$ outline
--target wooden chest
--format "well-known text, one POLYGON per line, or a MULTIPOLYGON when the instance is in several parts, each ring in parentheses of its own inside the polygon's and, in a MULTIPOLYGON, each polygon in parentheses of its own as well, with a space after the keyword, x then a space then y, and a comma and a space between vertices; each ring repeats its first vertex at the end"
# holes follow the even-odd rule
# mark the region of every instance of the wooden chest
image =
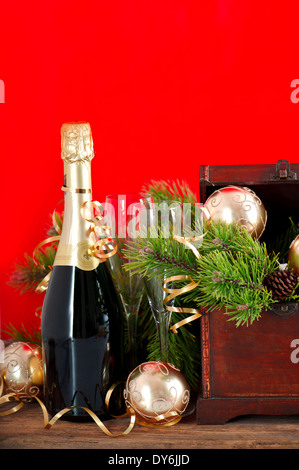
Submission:
MULTIPOLYGON (((221 309, 205 314, 201 317, 202 387, 197 402, 197 424, 223 424, 232 418, 242 415, 256 414, 271 415, 282 415, 299 414, 299 303, 294 303, 273 304, 273 309, 262 313, 261 318, 250 325, 236 327, 235 323, 227 321, 227 317, 221 309)), ((202 166, 200 170, 200 199, 202 203, 216 190, 231 184, 251 188, 263 202, 268 214, 266 229, 261 239, 270 243, 273 234, 278 235, 288 225, 290 216, 296 224, 299 219, 299 164, 289 165, 286 160, 280 160, 277 164, 228 166, 202 166)))

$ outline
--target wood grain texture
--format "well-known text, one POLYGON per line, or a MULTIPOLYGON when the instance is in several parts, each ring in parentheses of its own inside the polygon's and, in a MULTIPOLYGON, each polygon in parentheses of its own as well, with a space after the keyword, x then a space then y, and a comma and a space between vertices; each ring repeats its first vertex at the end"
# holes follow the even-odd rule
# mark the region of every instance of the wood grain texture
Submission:
MULTIPOLYGON (((194 414, 182 419, 178 424, 165 428, 149 428, 136 424, 129 435, 122 437, 108 437, 92 422, 80 424, 60 420, 49 430, 43 429, 43 417, 41 409, 38 404, 25 405, 19 412, 0 418, 0 449, 108 449, 112 456, 114 449, 153 449, 157 450, 189 449, 299 449, 299 416, 260 416, 240 417, 222 425, 213 426, 207 425, 197 426, 194 414)), ((116 433, 123 431, 127 426, 128 420, 124 418, 104 422, 111 432, 116 433)))
POLYGON ((211 314, 201 317, 202 329, 202 335, 201 342, 203 358, 208 358, 208 365, 205 361, 202 371, 202 390, 197 403, 197 420, 199 424, 223 424, 228 420, 244 414, 267 415, 294 415, 299 414, 299 364, 291 362, 291 343, 294 338, 299 338, 299 312, 295 311, 290 315, 281 316, 271 312, 263 312, 260 320, 255 322, 251 325, 236 328, 233 322, 228 321, 224 310, 215 310, 211 314), (209 394, 203 392, 209 389, 209 394), (204 332, 208 331, 208 338, 204 332))

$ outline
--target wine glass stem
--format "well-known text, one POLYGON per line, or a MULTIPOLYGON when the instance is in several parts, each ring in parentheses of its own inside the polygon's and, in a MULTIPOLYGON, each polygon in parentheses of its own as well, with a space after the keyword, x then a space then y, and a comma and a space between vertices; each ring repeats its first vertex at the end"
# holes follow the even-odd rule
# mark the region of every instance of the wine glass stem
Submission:
POLYGON ((158 317, 158 321, 157 325, 160 345, 160 353, 161 361, 164 362, 168 362, 169 343, 168 338, 169 340, 169 330, 170 316, 170 312, 166 311, 164 312, 159 314, 158 317))
POLYGON ((132 371, 137 365, 136 341, 137 327, 137 313, 133 312, 133 313, 128 314, 128 334, 129 348, 129 352, 130 370, 132 371))

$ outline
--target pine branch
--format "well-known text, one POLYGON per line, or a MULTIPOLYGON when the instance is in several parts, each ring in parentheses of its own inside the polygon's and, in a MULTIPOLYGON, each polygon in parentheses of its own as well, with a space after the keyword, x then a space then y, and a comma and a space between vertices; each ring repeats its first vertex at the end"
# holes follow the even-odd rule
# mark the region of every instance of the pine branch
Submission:
POLYGON ((131 258, 131 266, 143 276, 149 277, 159 275, 163 278, 179 274, 185 274, 191 276, 194 281, 198 283, 198 287, 185 296, 181 302, 191 303, 199 307, 205 306, 210 311, 224 307, 228 314, 236 321, 236 325, 247 324, 259 318, 262 310, 268 309, 275 300, 270 292, 263 284, 265 277, 277 270, 279 264, 277 255, 268 256, 266 245, 253 238, 247 231, 234 224, 230 225, 220 222, 208 222, 204 229, 205 235, 199 248, 199 259, 195 258, 192 250, 187 250, 185 246, 172 239, 155 238, 139 239, 128 249, 127 256, 131 258))
POLYGON ((162 180, 157 181, 153 180, 142 188, 142 192, 151 194, 155 203, 161 202, 165 200, 170 200, 193 204, 197 202, 196 195, 192 191, 189 186, 185 181, 180 182, 179 180, 174 181, 166 180, 168 181, 162 180))
MULTIPOLYGON (((24 255, 24 261, 15 263, 15 268, 8 282, 8 285, 12 286, 15 290, 20 292, 21 294, 34 291, 39 284, 49 272, 54 263, 57 247, 57 241, 54 241, 44 248, 42 247, 36 251, 35 258, 26 253, 24 255)), ((63 215, 55 212, 55 223, 57 227, 61 229, 62 225, 63 215)), ((47 231, 47 236, 54 236, 59 235, 53 223, 47 231)))
POLYGON ((41 281, 47 275, 51 268, 50 268, 53 264, 56 253, 56 247, 48 247, 43 251, 40 250, 36 255, 36 262, 30 255, 26 254, 24 256, 25 259, 23 263, 16 263, 15 268, 8 282, 8 285, 12 286, 15 290, 20 291, 21 294, 29 292, 33 292, 41 281))
POLYGON ((33 327, 30 330, 24 326, 24 324, 23 323, 21 327, 22 328, 18 329, 11 323, 7 326, 7 330, 3 330, 3 333, 5 333, 9 335, 13 340, 18 341, 25 342, 29 342, 39 346, 43 345, 42 344, 41 334, 40 330, 33 327))
MULTIPOLYGON (((252 237, 247 230, 235 224, 228 224, 221 222, 212 222, 208 221, 204 223, 203 231, 205 235, 202 240, 202 244, 200 248, 200 253, 203 255, 212 251, 225 251, 233 253, 243 252, 250 258, 258 258, 262 260, 266 257, 268 252, 265 243, 262 243, 252 237)), ((278 256, 273 253, 272 257, 278 264, 278 256)))
POLYGON ((52 213, 51 218, 51 223, 47 231, 47 235, 50 236, 54 236, 58 235, 61 231, 63 222, 63 213, 59 213, 55 211, 55 213, 54 217, 52 213))
MULTIPOLYGON (((199 263, 198 276, 193 279, 201 284, 196 292, 189 295, 188 300, 192 299, 196 304, 206 307, 208 311, 225 308, 227 314, 231 316, 231 319, 236 321, 236 326, 252 323, 255 320, 259 320, 262 310, 268 310, 275 301, 271 292, 267 290, 263 283, 265 276, 264 270, 260 270, 260 261, 256 258, 249 258, 245 254, 240 252, 235 255, 227 252, 218 252, 214 251, 200 258, 199 263)), ((269 259, 268 272, 272 271, 272 264, 269 259)))
POLYGON ((150 278, 153 276, 160 276, 164 277, 167 272, 167 277, 179 274, 191 275, 197 272, 197 261, 194 257, 192 250, 188 249, 183 245, 171 238, 162 238, 158 236, 151 238, 137 238, 136 240, 126 244, 124 251, 125 255, 130 261, 128 268, 134 273, 139 273, 142 277, 147 276, 150 278))

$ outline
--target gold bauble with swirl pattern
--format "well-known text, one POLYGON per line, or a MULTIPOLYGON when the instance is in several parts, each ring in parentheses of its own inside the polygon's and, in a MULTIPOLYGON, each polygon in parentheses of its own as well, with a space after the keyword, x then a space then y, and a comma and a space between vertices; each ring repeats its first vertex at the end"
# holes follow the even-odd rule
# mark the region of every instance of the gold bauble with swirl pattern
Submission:
POLYGON ((288 266, 290 270, 294 272, 299 276, 299 234, 292 242, 289 248, 288 259, 288 266))
POLYGON ((127 406, 131 406, 134 410, 138 421, 142 424, 147 425, 168 425, 177 421, 185 410, 189 402, 190 396, 190 388, 186 380, 181 371, 171 364, 158 361, 152 361, 141 364, 132 371, 127 380, 126 387, 124 395, 127 406))
POLYGON ((43 386, 43 368, 42 351, 39 346, 31 343, 21 342, 13 342, 4 349, 3 356, 0 366, 0 376, 2 377, 4 387, 3 394, 18 393, 22 395, 21 399, 28 402, 33 401, 32 395, 39 396, 42 394, 43 386))
POLYGON ((246 229, 251 234, 253 238, 259 239, 263 232, 264 232, 267 220, 267 213, 263 204, 259 197, 250 189, 245 187, 231 186, 227 186, 215 191, 209 196, 204 205, 208 212, 208 217, 204 211, 204 218, 213 221, 221 221, 229 224, 233 223, 238 224, 246 229))

